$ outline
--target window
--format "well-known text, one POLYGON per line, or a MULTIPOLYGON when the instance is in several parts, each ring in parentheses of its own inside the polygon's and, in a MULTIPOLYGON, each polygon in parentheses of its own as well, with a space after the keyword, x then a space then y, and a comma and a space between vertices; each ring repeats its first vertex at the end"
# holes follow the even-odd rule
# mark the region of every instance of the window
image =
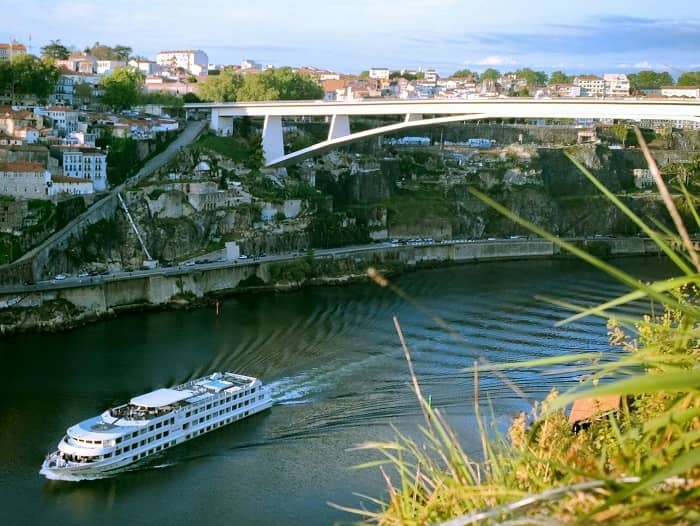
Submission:
POLYGON ((115 456, 117 456, 121 454, 122 453, 122 449, 120 448, 115 451, 115 456))
POLYGON ((118 437, 116 440, 117 445, 118 444, 122 442, 122 437, 118 437))
POLYGON ((161 433, 157 433, 159 434, 156 434, 155 438, 157 439, 155 440, 159 440, 161 437, 162 436, 161 433))
POLYGON ((162 427, 162 422, 158 422, 155 426, 156 429, 162 427))

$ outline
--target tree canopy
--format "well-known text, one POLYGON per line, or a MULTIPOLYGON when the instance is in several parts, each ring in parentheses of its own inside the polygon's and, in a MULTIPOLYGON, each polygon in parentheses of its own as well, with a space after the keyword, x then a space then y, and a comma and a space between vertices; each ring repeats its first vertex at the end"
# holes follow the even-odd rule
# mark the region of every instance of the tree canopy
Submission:
POLYGON ((36 59, 33 55, 24 54, 13 57, 13 61, 6 61, 0 62, 0 92, 9 94, 13 103, 16 96, 23 95, 34 95, 39 101, 45 101, 53 92, 59 76, 59 71, 53 64, 51 59, 44 60, 36 59))
POLYGON ((677 85, 680 86, 700 86, 700 70, 695 72, 685 72, 679 77, 677 85))
POLYGON ((497 70, 493 68, 488 68, 479 76, 483 80, 491 80, 496 81, 501 78, 501 73, 497 70))
POLYGON ((87 47, 84 51, 99 60, 127 61, 132 52, 132 47, 121 45, 110 46, 96 42, 92 47, 87 47))
POLYGON ((56 40, 51 40, 49 44, 41 48, 41 53, 42 57, 57 60, 64 60, 69 58, 70 52, 69 48, 62 44, 61 43, 60 38, 56 40))
POLYGON ((461 69, 456 71, 450 76, 457 78, 473 78, 474 80, 478 80, 478 73, 472 71, 468 69, 461 69))
POLYGON ((515 71, 516 78, 523 79, 526 81, 527 85, 531 87, 536 86, 541 86, 546 84, 548 78, 547 74, 543 71, 535 71, 529 68, 523 68, 515 71))
POLYGON ((672 76, 667 72, 657 72, 649 70, 644 70, 636 73, 628 74, 628 79, 630 83, 630 88, 634 91, 642 89, 657 89, 663 86, 673 85, 674 82, 672 76))
POLYGON ((322 88, 315 83, 311 77, 305 74, 294 72, 290 67, 270 69, 258 74, 243 76, 230 70, 222 71, 220 75, 208 78, 199 85, 199 95, 202 100, 227 102, 238 101, 271 100, 296 100, 319 99, 323 96, 322 88))
POLYGON ((102 83, 104 90, 102 101, 104 104, 116 110, 123 110, 134 106, 139 100, 141 86, 143 82, 143 75, 137 71, 123 68, 115 71, 111 74, 103 79, 102 83))
POLYGON ((573 81, 573 77, 567 75, 562 70, 558 70, 551 73, 549 80, 549 85, 558 84, 568 84, 573 81))
POLYGON ((236 101, 238 92, 243 84, 243 76, 229 69, 221 71, 219 75, 211 76, 207 76, 206 80, 199 84, 198 90, 198 94, 201 99, 205 101, 230 102, 236 101))

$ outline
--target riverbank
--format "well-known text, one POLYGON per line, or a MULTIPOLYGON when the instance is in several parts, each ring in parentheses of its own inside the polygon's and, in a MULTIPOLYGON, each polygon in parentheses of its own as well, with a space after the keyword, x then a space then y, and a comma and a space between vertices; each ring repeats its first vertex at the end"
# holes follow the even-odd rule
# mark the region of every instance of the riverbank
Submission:
MULTIPOLYGON (((29 332, 52 332, 68 330, 127 312, 150 310, 199 308, 214 305, 226 297, 244 294, 266 294, 297 290, 304 287, 349 285, 367 280, 367 269, 372 266, 384 275, 394 276, 414 270, 484 262, 568 257, 553 243, 540 239, 516 239, 412 245, 385 245, 333 255, 301 256, 288 260, 225 265, 217 268, 186 268, 171 272, 157 272, 98 283, 80 283, 65 287, 0 294, 0 337, 29 332)), ((652 255, 658 254, 658 248, 647 238, 602 238, 590 240, 576 240, 577 244, 600 257, 614 257, 652 255)))

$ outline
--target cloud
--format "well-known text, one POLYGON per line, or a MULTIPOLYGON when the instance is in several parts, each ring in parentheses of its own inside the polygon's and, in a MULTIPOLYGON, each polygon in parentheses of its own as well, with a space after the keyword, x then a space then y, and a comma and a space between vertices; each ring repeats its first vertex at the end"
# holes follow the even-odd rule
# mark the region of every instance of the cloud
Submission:
POLYGON ((471 64, 483 66, 496 66, 513 65, 517 64, 517 61, 510 57, 498 55, 492 55, 483 58, 479 60, 472 63, 471 64))

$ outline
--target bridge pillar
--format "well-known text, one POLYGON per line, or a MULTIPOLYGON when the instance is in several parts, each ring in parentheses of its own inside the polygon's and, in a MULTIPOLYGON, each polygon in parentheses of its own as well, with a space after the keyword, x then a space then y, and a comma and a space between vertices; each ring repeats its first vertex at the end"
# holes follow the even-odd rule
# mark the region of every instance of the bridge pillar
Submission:
POLYGON ((265 165, 273 160, 284 156, 284 149, 282 123, 282 118, 278 115, 265 115, 262 138, 262 143, 265 165))
POLYGON ((350 135, 349 115, 333 115, 331 121, 328 137, 328 141, 329 140, 350 135))
POLYGON ((210 130, 214 131, 214 132, 218 133, 219 125, 219 111, 215 109, 212 109, 211 112, 210 126, 210 130))

